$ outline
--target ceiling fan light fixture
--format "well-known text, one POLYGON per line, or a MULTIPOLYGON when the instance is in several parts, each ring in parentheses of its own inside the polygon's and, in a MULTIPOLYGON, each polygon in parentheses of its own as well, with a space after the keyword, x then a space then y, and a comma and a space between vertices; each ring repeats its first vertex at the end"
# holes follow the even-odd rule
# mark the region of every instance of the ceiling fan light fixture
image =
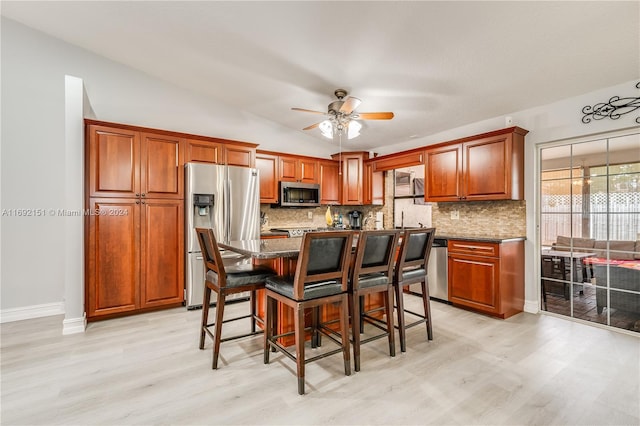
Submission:
POLYGON ((357 137, 360 135, 360 131, 362 127, 361 123, 358 122, 358 121, 352 120, 348 123, 348 130, 347 135, 348 139, 352 139, 357 137))
POLYGON ((325 120, 321 122, 318 126, 323 136, 330 139, 333 139, 333 128, 332 124, 330 120, 325 120))

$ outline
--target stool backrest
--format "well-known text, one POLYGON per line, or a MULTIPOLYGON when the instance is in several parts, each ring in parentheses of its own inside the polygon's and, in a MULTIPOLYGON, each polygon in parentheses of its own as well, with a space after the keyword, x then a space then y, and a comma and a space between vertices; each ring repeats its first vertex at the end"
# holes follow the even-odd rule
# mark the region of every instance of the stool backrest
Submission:
POLYGON ((218 283, 220 287, 224 287, 226 280, 226 274, 221 256, 213 230, 209 228, 196 228, 196 232, 203 257, 204 263, 206 267, 207 271, 212 271, 218 275, 218 283))
POLYGON ((362 231, 358 237, 358 243, 353 271, 352 286, 357 289, 360 275, 380 273, 386 274, 391 282, 395 260, 396 250, 400 234, 400 230, 377 230, 375 231, 362 231))
POLYGON ((303 237, 294 279, 294 298, 303 300, 305 286, 314 283, 321 285, 322 282, 337 282, 341 284, 343 292, 348 290, 348 276, 352 247, 353 231, 327 231, 325 232, 306 232, 303 237))
POLYGON ((396 275, 402 274, 402 271, 407 268, 427 269, 429 256, 435 236, 435 228, 423 228, 419 229, 405 230, 402 239, 400 246, 400 250, 396 264, 396 275))

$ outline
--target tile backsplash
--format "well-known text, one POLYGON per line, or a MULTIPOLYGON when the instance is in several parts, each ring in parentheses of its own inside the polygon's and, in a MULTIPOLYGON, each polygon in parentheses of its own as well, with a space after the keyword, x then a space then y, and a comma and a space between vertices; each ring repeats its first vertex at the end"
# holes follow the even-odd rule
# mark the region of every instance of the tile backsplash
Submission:
MULTIPOLYGON (((266 215, 266 222, 262 227, 263 232, 272 228, 306 227, 313 228, 327 227, 325 216, 327 210, 327 206, 315 208, 273 208, 269 205, 261 204, 261 211, 266 215), (308 217, 311 212, 312 218, 308 217)), ((360 210, 366 220, 365 229, 374 229, 376 212, 384 212, 384 206, 329 206, 332 213, 343 214, 343 223, 347 226, 348 222, 347 212, 354 210, 360 210)))
POLYGON ((479 236, 494 235, 498 237, 513 236, 526 236, 526 201, 520 201, 506 200, 501 201, 453 202, 432 204, 432 225, 437 228, 437 233, 443 235, 460 235, 479 236), (459 219, 452 219, 451 214, 457 210, 459 219))

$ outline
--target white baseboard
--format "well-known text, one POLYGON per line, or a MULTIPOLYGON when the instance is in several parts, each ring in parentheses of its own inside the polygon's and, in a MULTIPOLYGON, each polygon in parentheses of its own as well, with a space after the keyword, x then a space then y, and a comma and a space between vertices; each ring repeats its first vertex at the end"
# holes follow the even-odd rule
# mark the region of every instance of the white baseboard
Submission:
POLYGON ((62 334, 65 335, 79 333, 85 333, 87 321, 85 315, 84 317, 67 319, 63 320, 63 330, 62 334))
POLYGON ((524 312, 535 314, 539 313, 539 302, 536 300, 533 301, 529 300, 525 300, 524 307, 524 312))
POLYGON ((4 309, 0 311, 0 323, 10 322, 43 317, 56 315, 60 315, 65 313, 63 301, 62 302, 54 303, 28 306, 19 308, 4 309))

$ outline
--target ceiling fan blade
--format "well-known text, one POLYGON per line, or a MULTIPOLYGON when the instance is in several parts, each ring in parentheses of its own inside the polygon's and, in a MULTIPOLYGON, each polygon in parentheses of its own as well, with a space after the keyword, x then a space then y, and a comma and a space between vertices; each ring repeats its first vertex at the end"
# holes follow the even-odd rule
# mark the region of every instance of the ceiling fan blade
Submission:
POLYGON ((393 118, 395 113, 391 112, 371 112, 365 113, 367 112, 363 113, 358 113, 357 116, 358 119, 369 120, 388 120, 393 118))
POLYGON ((293 110, 297 111, 313 113, 318 114, 325 114, 327 113, 323 112, 312 110, 300 108, 290 108, 293 110))
POLYGON ((354 110, 360 105, 362 101, 360 99, 353 97, 350 96, 346 98, 344 102, 340 108, 339 112, 345 114, 349 114, 354 110))
POLYGON ((305 130, 310 130, 316 128, 321 124, 319 123, 315 123, 315 124, 308 126, 302 129, 305 130))

